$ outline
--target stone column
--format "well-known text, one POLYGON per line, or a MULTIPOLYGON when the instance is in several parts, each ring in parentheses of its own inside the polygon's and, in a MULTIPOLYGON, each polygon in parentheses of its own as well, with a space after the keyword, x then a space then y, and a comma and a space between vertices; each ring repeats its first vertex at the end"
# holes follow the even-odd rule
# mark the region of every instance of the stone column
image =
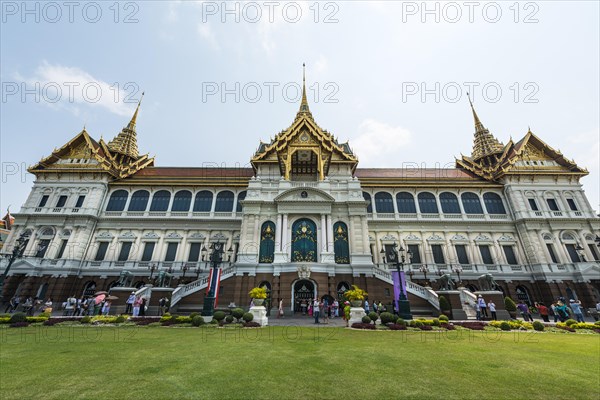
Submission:
POLYGON ((288 251, 288 244, 287 240, 288 236, 288 214, 284 214, 283 217, 282 222, 281 243, 281 251, 286 253, 287 255, 288 251))
POLYGON ((258 249, 260 245, 259 240, 260 242, 260 231, 259 220, 259 216, 257 213, 254 218, 254 222, 253 227, 254 231, 253 232, 253 245, 257 247, 258 249))
POLYGON ((329 252, 328 237, 328 231, 326 221, 327 219, 325 214, 321 214, 320 218, 321 222, 321 237, 320 242, 321 244, 320 253, 326 252, 325 253, 329 252))
POLYGON ((327 215, 327 246, 328 252, 332 252, 334 251, 333 246, 334 237, 333 226, 333 220, 331 215, 327 215))
POLYGON ((275 240, 275 251, 281 251, 281 247, 282 229, 282 218, 281 214, 278 214, 277 217, 275 231, 276 229, 275 240))

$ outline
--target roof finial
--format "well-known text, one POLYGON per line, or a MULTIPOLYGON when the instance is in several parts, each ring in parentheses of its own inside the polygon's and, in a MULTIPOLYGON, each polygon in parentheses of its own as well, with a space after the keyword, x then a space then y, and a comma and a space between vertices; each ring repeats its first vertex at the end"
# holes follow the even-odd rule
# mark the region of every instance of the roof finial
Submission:
POLYGON ((306 94, 305 79, 305 63, 303 63, 303 77, 302 94, 302 98, 299 112, 309 112, 309 108, 306 94))
POLYGON ((137 106, 133 116, 128 126, 129 129, 134 129, 135 127, 136 122, 139 109, 145 92, 143 92, 137 106))
POLYGON ((467 91, 467 96, 471 107, 474 119, 475 127, 476 132, 481 131, 485 129, 483 125, 480 121, 477 115, 470 97, 470 95, 467 91))

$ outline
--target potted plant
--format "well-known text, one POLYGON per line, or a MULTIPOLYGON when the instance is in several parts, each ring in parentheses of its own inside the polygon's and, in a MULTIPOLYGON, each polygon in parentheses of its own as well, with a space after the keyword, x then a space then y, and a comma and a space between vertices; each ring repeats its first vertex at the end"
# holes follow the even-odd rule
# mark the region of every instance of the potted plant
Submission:
POLYGON ((250 296, 253 300, 255 306, 261 306, 264 302, 267 297, 267 292, 266 288, 262 287, 254 287, 249 293, 250 296))
POLYGON ((357 286, 356 285, 352 285, 352 289, 349 290, 344 293, 344 297, 348 300, 349 300, 352 306, 355 307, 361 307, 364 300, 368 293, 357 286))

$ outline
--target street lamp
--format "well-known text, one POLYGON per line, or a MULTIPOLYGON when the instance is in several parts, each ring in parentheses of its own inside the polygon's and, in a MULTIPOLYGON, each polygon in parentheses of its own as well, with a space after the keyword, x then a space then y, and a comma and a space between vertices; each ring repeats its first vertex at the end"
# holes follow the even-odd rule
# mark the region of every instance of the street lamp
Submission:
MULTIPOLYGON (((204 316, 212 316, 214 312, 215 300, 218 281, 218 271, 223 260, 224 250, 224 243, 217 242, 210 245, 211 252, 209 255, 207 250, 204 246, 202 250, 203 254, 203 258, 208 255, 208 261, 210 262, 212 269, 212 273, 209 293, 204 299, 204 304, 202 314, 204 316)), ((228 257, 232 257, 229 253, 228 257)))
POLYGON ((189 266, 185 264, 182 267, 183 274, 182 275, 181 281, 183 282, 185 281, 185 277, 186 273, 189 268, 189 266))
POLYGON ((461 280, 460 275, 463 270, 462 266, 454 266, 453 268, 452 266, 452 271, 456 273, 458 277, 458 282, 459 286, 461 284, 461 280))
POLYGON ((422 265, 419 269, 419 271, 423 273, 424 275, 425 284, 427 285, 427 274, 429 271, 427 265, 422 265))
POLYGON ((580 259, 580 262, 585 262, 585 255, 584 248, 579 244, 578 243, 575 249, 580 259))
POLYGON ((3 273, 0 277, 0 296, 2 295, 4 282, 8 274, 11 267, 15 260, 22 257, 29 238, 23 232, 16 241, 12 253, 5 255, 8 259, 8 263, 3 273))
POLYGON ((415 272, 411 269, 409 269, 408 274, 410 278, 411 283, 412 282, 414 273, 415 272))
POLYGON ((158 269, 155 264, 150 264, 148 267, 151 273, 149 279, 149 281, 152 281, 153 276, 154 272, 158 269))
POLYGON ((394 242, 387 254, 387 260, 391 265, 395 264, 398 275, 399 287, 399 294, 397 310, 400 317, 404 319, 412 319, 409 301, 405 294, 405 282, 403 282, 404 269, 404 265, 407 260, 410 264, 411 253, 410 250, 406 251, 401 245, 399 249, 396 243, 394 242))

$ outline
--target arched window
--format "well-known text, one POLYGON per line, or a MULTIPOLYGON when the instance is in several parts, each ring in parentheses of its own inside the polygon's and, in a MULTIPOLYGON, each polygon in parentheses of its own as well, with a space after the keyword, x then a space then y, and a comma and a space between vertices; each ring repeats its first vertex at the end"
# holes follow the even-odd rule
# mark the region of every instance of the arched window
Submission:
POLYGON ((400 213, 412 214, 416 213, 416 207, 413 195, 407 192, 401 192, 396 195, 396 199, 398 211, 400 213))
POLYGON ((210 212, 212 207, 213 196, 212 192, 204 190, 206 191, 201 191, 196 194, 195 199, 193 211, 196 212, 210 212))
POLYGON ((440 202, 443 213, 448 214, 461 214, 460 208, 457 197, 452 193, 448 192, 444 192, 440 194, 440 202))
POLYGON ((129 204, 128 211, 144 211, 146 210, 149 198, 149 192, 146 190, 139 190, 134 192, 132 196, 129 204))
POLYGON ((483 195, 484 202, 486 209, 489 214, 507 214, 501 198, 498 194, 488 192, 483 195))
POLYGON ((242 210, 243 208, 241 203, 239 202, 244 200, 246 196, 247 191, 243 191, 239 193, 238 194, 236 209, 236 212, 242 212, 242 210))
POLYGON ((123 211, 125 207, 127 200, 128 196, 128 192, 125 190, 117 190, 112 193, 107 206, 106 211, 123 211))
POLYGON ((229 191, 222 191, 217 194, 215 209, 216 212, 233 212, 233 206, 234 196, 233 192, 229 191))
POLYGON ((185 190, 181 190, 176 193, 174 197, 173 204, 171 208, 171 212, 172 211, 188 212, 190 208, 192 195, 190 191, 185 190))
POLYGON ((370 194, 366 192, 363 192, 363 196, 364 200, 368 202, 367 207, 367 213, 372 213, 373 211, 372 206, 372 202, 370 194))
POLYGON ((92 296, 96 291, 96 283, 93 281, 88 281, 84 286, 83 292, 83 296, 92 296))
POLYGON ((164 190, 160 190, 154 194, 151 202, 150 211, 167 211, 169 204, 171 196, 170 192, 164 190))
POLYGON ((343 281, 338 283, 337 288, 338 299, 342 299, 346 291, 350 290, 350 284, 347 282, 343 281))
POLYGON ((346 224, 342 222, 337 222, 333 225, 334 241, 334 256, 336 264, 350 264, 349 249, 348 230, 346 224))
POLYGON ((272 263, 274 259, 275 239, 275 224, 271 221, 267 221, 262 224, 261 233, 259 255, 259 263, 272 263))
POLYGON ((475 193, 467 192, 461 195, 462 204, 466 214, 483 214, 483 211, 479 197, 475 193))
POLYGON ((427 192, 423 192, 418 194, 419 211, 422 213, 438 214, 438 209, 435 197, 432 193, 427 192))
POLYGON ((530 295, 528 289, 524 286, 520 285, 516 287, 516 289, 517 299, 521 301, 522 301, 529 306, 533 305, 531 301, 530 295))
POLYGON ((393 200, 391 194, 384 192, 379 192, 375 194, 375 201, 376 209, 377 213, 394 213, 393 200))

